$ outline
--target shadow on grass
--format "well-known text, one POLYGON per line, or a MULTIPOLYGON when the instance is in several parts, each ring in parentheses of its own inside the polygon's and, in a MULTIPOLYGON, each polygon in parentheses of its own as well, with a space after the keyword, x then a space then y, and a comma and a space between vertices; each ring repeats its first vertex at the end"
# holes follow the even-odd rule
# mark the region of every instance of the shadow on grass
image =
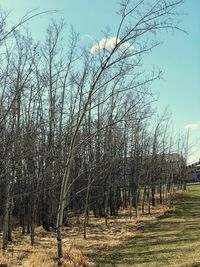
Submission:
POLYGON ((108 249, 100 250, 89 256, 96 264, 96 266, 118 266, 116 265, 125 266, 191 266, 195 267, 200 266, 200 189, 199 185, 190 186, 188 191, 180 196, 179 197, 176 202, 176 209, 172 211, 168 211, 163 215, 151 221, 142 222, 141 226, 138 231, 136 236, 129 240, 127 244, 121 247, 116 247, 112 249, 108 249))

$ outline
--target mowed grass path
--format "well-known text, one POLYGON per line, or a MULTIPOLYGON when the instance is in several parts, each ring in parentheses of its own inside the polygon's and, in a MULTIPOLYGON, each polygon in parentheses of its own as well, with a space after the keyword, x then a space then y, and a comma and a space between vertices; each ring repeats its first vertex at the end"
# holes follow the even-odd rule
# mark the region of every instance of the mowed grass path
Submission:
POLYGON ((151 221, 143 222, 135 237, 130 240, 125 246, 106 250, 107 249, 98 251, 91 258, 96 262, 96 266, 131 266, 140 267, 144 266, 147 267, 162 266, 169 267, 167 266, 195 267, 200 266, 200 185, 189 185, 186 192, 179 196, 175 204, 175 210, 167 212, 162 216, 151 221))

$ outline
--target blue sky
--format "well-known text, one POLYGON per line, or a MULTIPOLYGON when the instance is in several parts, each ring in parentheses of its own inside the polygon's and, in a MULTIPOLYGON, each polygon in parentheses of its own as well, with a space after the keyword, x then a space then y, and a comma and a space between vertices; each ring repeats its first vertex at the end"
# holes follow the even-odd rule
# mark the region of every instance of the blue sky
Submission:
MULTIPOLYGON (((189 162, 198 160, 200 157, 200 142, 198 142, 200 135, 200 115, 199 117, 200 101, 200 17, 199 13, 200 7, 200 0, 186 0, 185 4, 181 6, 181 10, 187 14, 182 17, 182 27, 187 29, 188 35, 181 32, 167 33, 163 33, 159 35, 159 39, 163 41, 162 45, 156 48, 153 52, 147 59, 147 64, 159 66, 163 72, 163 80, 155 82, 152 88, 154 92, 159 93, 159 100, 157 104, 160 113, 167 105, 172 113, 173 124, 176 132, 186 132, 185 126, 191 123, 190 134, 190 142, 193 146, 189 162)), ((36 0, 32 1, 22 0, 0 0, 2 9, 12 10, 10 18, 14 23, 28 11, 32 9, 38 8, 38 11, 53 10, 59 10, 61 11, 52 17, 59 19, 60 16, 65 20, 67 25, 73 25, 74 29, 82 36, 88 35, 96 40, 100 40, 103 36, 103 32, 108 25, 111 30, 116 29, 119 19, 116 13, 119 0, 59 0, 55 1, 51 0, 36 0)), ((47 15, 33 20, 30 24, 33 34, 39 39, 44 37, 47 24, 52 15, 47 15)))

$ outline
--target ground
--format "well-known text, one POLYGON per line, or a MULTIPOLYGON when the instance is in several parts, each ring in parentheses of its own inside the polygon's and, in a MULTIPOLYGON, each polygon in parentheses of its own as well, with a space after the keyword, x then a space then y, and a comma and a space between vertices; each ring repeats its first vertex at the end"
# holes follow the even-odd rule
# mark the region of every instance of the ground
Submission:
MULTIPOLYGON (((160 266, 188 266, 195 267, 200 266, 200 185, 191 185, 186 192, 179 193, 173 209, 164 211, 162 206, 153 210, 153 215, 136 218, 128 216, 128 211, 120 214, 119 218, 110 219, 107 228, 103 219, 97 219, 91 218, 89 223, 87 240, 84 241, 82 225, 74 225, 73 228, 65 228, 63 233, 64 237, 64 250, 66 262, 65 266, 136 266, 143 266, 147 267, 160 266), (80 265, 74 265, 75 262, 80 265)), ((0 263, 7 262, 9 267, 16 267, 20 266, 29 267, 51 267, 55 266, 56 246, 55 232, 46 233, 40 226, 36 230, 36 238, 34 247, 31 247, 29 235, 22 236, 18 228, 13 233, 13 243, 9 245, 9 250, 5 256, 0 256, 0 263)))
POLYGON ((155 219, 141 223, 140 227, 137 232, 136 236, 130 239, 128 243, 123 246, 123 247, 105 250, 100 250, 96 253, 90 256, 96 262, 96 266, 128 266, 141 267, 143 266, 148 267, 165 266, 195 267, 200 266, 200 185, 192 185, 188 187, 187 192, 182 193, 178 198, 175 205, 175 209, 167 212, 155 219))

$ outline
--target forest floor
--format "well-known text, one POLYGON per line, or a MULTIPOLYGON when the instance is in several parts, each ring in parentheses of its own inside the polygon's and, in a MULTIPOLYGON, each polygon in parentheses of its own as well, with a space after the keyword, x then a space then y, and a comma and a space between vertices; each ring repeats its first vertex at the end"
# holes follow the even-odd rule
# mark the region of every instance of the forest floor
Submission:
POLYGON ((154 267, 158 266, 169 267, 173 266, 188 267, 195 267, 200 266, 200 185, 189 185, 187 191, 179 195, 176 201, 174 210, 167 211, 162 215, 152 220, 149 220, 141 223, 136 235, 132 238, 123 246, 116 248, 99 250, 90 256, 96 263, 95 266, 115 266, 154 267))
MULTIPOLYGON (((96 266, 94 260, 97 259, 97 254, 93 255, 95 251, 101 251, 102 255, 108 250, 112 252, 112 249, 119 249, 129 242, 136 234, 138 227, 140 227, 141 222, 150 221, 162 214, 166 211, 165 207, 161 205, 157 205, 155 208, 151 208, 151 215, 149 215, 146 209, 146 215, 136 218, 135 211, 132 211, 132 215, 130 218, 130 210, 128 209, 119 212, 119 216, 115 218, 111 217, 108 220, 108 226, 105 225, 105 218, 95 218, 91 216, 89 220, 89 224, 87 228, 87 239, 83 239, 83 218, 79 217, 80 223, 76 223, 76 218, 72 217, 70 221, 70 227, 64 227, 63 234, 63 248, 65 263, 64 267, 79 266, 96 266)), ((56 234, 54 231, 50 232, 46 232, 41 226, 36 228, 34 247, 30 245, 30 234, 22 235, 22 230, 20 227, 16 227, 12 232, 12 241, 9 245, 8 250, 5 256, 0 253, 0 263, 7 263, 9 267, 17 267, 21 266, 26 267, 52 267, 56 266, 56 252, 57 248, 56 239, 56 234)), ((0 246, 2 246, 1 242, 2 240, 2 233, 0 233, 0 246)))
MULTIPOLYGON (((64 227, 63 236, 63 242, 65 263, 64 267, 79 266, 143 266, 147 267, 160 266, 191 266, 195 267, 200 266, 200 185, 188 186, 188 190, 183 193, 178 193, 175 205, 175 209, 169 210, 165 210, 161 205, 151 210, 153 215, 147 215, 136 218, 134 213, 130 219, 129 210, 121 212, 117 218, 110 218, 108 221, 108 226, 105 226, 105 219, 100 219, 90 218, 89 225, 87 229, 87 241, 83 237, 83 233, 82 220, 79 224, 71 220, 71 227, 64 227)), ((52 267, 56 266, 56 232, 45 232, 42 227, 36 227, 35 243, 33 247, 30 244, 30 235, 22 236, 19 226, 13 232, 13 239, 5 256, 0 255, 0 263, 7 263, 9 267, 17 267, 21 266, 26 267, 52 267)))

